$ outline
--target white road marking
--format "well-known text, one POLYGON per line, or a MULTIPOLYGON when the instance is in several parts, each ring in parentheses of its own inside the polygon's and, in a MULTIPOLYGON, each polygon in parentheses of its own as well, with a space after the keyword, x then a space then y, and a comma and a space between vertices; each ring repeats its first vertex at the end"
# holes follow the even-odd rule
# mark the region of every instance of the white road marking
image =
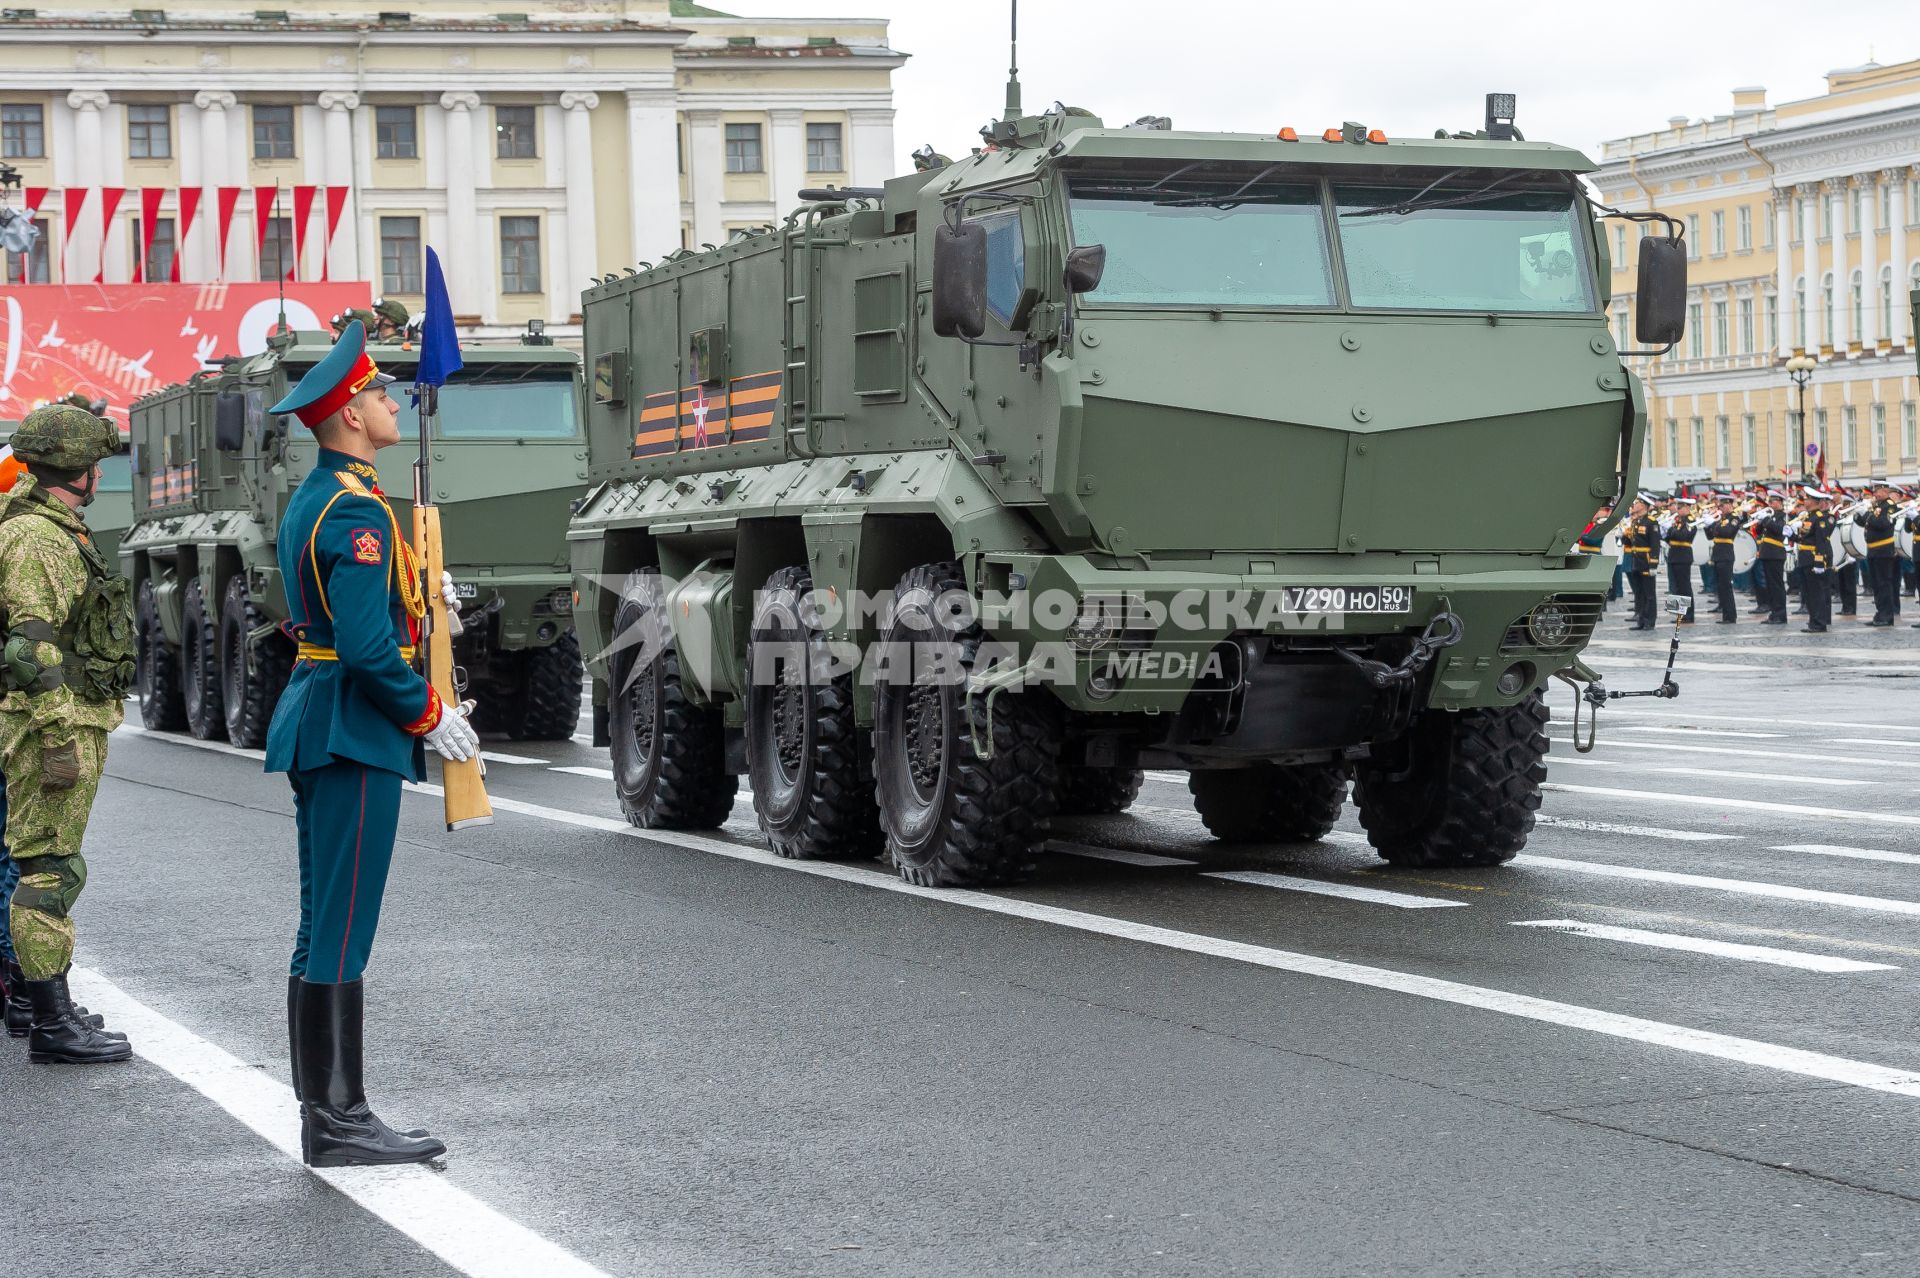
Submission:
POLYGON ((1742 836, 1720 833, 1689 831, 1621 824, 1548 815, 1536 815, 1536 825, 1543 826, 1682 842, 1698 842, 1731 840, 1742 836))
MULTIPOLYGON (((1450 1004, 1786 1073, 1920 1100, 1920 1073, 1505 991, 1229 940, 968 889, 922 888, 879 870, 832 862, 785 860, 756 845, 685 832, 637 830, 618 820, 496 799, 496 809, 693 850, 966 908, 1197 954, 1450 1004)), ((439 796, 438 786, 413 786, 414 791, 439 796)))
POLYGON ((1206 872, 1203 877, 1352 900, 1404 909, 1420 909, 1464 907, 1465 902, 1433 898, 1257 871, 1206 872))
POLYGON ((225 742, 204 741, 183 733, 153 731, 132 723, 123 723, 114 733, 150 737, 155 740, 263 762, 266 756, 264 750, 240 748, 225 742))
POLYGON ((1746 944, 1569 920, 1515 921, 1512 926, 1552 930, 1596 939, 1611 940, 1663 949, 1696 953, 1824 973, 1845 973, 1882 970, 1900 970, 1895 966, 1746 944))
MULTIPOLYGON (((1881 658, 1896 654, 1898 650, 1889 650, 1849 647, 1825 647, 1814 643, 1774 644, 1764 646, 1753 644, 1742 645, 1704 637, 1696 631, 1683 638, 1683 654, 1695 657, 1729 655, 1750 658, 1762 657, 1795 659, 1812 657, 1832 659, 1849 658, 1881 658)), ((1589 647, 1649 652, 1646 643, 1605 638, 1589 640, 1589 647)))
POLYGON ((1623 725, 1621 730, 1637 732, 1739 738, 1774 739, 1786 737, 1785 733, 1743 731, 1682 726, 1623 725))
POLYGON ((1513 864, 1563 870, 1573 873, 1702 888, 1749 896, 1789 900, 1904 915, 1920 916, 1920 901, 1900 900, 1775 884, 1527 854, 1516 857, 1513 864))
POLYGON ((1179 772, 1153 770, 1146 770, 1145 777, 1155 780, 1180 784, 1187 784, 1190 774, 1179 772))
POLYGON ((1101 860, 1148 868, 1190 867, 1198 863, 1192 860, 1165 856, 1132 850, 1097 847, 1051 839, 1046 845, 1047 851, 1081 858, 1101 860))
POLYGON ((590 733, 576 733, 570 738, 574 742, 591 747, 593 746, 593 739, 590 733))
MULTIPOLYGON (((1621 747, 1638 751, 1661 751, 1768 759, 1777 762, 1784 757, 1783 749, 1751 749, 1610 737, 1603 726, 1600 745, 1607 748, 1621 747)), ((1920 761, 1822 753, 1805 761, 1810 763, 1869 766, 1873 768, 1920 769, 1920 761)), ((1564 744, 1572 742, 1569 733, 1551 737, 1555 742, 1564 744)), ((1565 755, 1555 754, 1552 761, 1561 761, 1565 755)), ((1889 743, 1883 740, 1875 743, 1885 748, 1889 743)))
MULTIPOLYGON (((475 1278, 516 1278, 531 1273, 562 1278, 606 1278, 605 1273, 453 1185, 446 1176, 420 1164, 403 1166, 306 1170, 456 1269, 475 1278)), ((134 999, 98 972, 77 967, 70 976, 76 995, 129 1036, 136 1053, 212 1101, 296 1164, 301 1164, 298 1106, 290 1087, 134 999)))
POLYGON ((494 751, 482 750, 480 756, 483 760, 508 765, 541 765, 548 764, 548 760, 540 758, 494 751))
MULTIPOLYGON (((1832 729, 1837 725, 1834 719, 1818 720, 1790 719, 1773 716, 1754 716, 1690 713, 1683 716, 1667 711, 1626 707, 1608 707, 1607 714, 1611 716, 1636 717, 1650 717, 1673 723, 1685 723, 1693 721, 1751 723, 1832 729)), ((1885 723, 1867 723, 1849 720, 1852 726, 1863 729, 1920 733, 1920 725, 1885 723)), ((1557 718, 1557 722, 1569 722, 1557 718)))
POLYGON ((1920 826, 1920 816, 1891 813, 1828 808, 1768 801, 1579 785, 1549 782, 1542 785, 1542 790, 1625 798, 1641 801, 1684 803, 1696 806, 1771 812, 1908 827, 1920 826))
POLYGON ((599 780, 611 782, 614 778, 614 772, 610 769, 587 766, 551 766, 548 770, 566 774, 587 777, 599 780))
POLYGON ((1920 864, 1920 855, 1886 850, 1859 848, 1841 845, 1811 844, 1778 845, 1770 850, 1804 853, 1835 857, 1904 864, 1920 864))
POLYGON ((1784 774, 1744 771, 1719 770, 1637 763, 1629 760, 1557 755, 1552 757, 1550 765, 1554 767, 1565 765, 1615 767, 1646 773, 1837 787, 1853 787, 1874 785, 1873 781, 1863 779, 1814 777, 1795 774, 1784 774))
MULTIPOLYGON (((1824 738, 1827 743, 1848 744, 1857 744, 1885 748, 1890 744, 1886 738, 1847 737, 1824 738)), ((1899 743, 1903 745, 1910 743, 1899 743)))

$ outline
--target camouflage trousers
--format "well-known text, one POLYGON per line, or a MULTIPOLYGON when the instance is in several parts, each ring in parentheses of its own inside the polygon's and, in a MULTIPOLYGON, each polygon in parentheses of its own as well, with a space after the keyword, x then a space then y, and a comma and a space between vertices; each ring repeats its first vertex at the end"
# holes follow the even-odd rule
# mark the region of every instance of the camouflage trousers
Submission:
POLYGON ((29 980, 46 980, 63 973, 71 963, 76 930, 70 913, 86 882, 86 868, 80 849, 105 762, 108 733, 98 728, 73 728, 80 762, 80 780, 71 788, 50 791, 41 787, 43 771, 41 733, 31 728, 25 715, 0 714, 0 765, 7 779, 6 842, 21 874, 10 905, 11 938, 19 967, 29 980))

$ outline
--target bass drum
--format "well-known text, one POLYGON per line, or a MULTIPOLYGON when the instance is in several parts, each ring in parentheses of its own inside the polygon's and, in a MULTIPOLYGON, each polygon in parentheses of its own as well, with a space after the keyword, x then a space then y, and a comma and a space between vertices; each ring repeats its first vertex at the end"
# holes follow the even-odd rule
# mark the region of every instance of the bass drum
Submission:
POLYGON ((1853 518, 1843 519, 1837 526, 1834 535, 1837 543, 1844 542, 1849 559, 1865 559, 1867 555, 1866 535, 1863 527, 1853 518))
POLYGON ((1711 562, 1712 541, 1707 532, 1707 527, 1703 524, 1696 529, 1692 544, 1695 562, 1699 564, 1706 564, 1711 562))
POLYGON ((1751 568, 1757 557, 1757 542, 1751 533, 1743 529, 1735 535, 1733 571, 1737 574, 1746 572, 1751 568))
POLYGON ((1911 516, 1903 515, 1896 520, 1895 533, 1896 548, 1902 556, 1911 561, 1915 558, 1915 538, 1911 516))

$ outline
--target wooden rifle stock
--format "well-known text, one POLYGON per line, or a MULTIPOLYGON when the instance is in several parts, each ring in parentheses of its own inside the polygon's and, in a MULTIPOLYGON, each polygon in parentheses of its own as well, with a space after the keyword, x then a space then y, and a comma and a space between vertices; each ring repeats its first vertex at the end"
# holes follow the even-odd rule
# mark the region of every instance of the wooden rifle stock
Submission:
MULTIPOLYGON (((430 493, 425 467, 433 406, 430 401, 422 404, 421 424, 422 458, 416 470, 413 518, 413 549, 423 572, 423 585, 427 607, 426 630, 422 646, 425 674, 449 714, 462 702, 453 677, 454 667, 448 609, 441 587, 445 561, 439 509, 429 501, 430 493)), ((482 761, 477 757, 461 762, 442 760, 445 821, 448 831, 492 823, 493 813, 484 783, 482 761)))

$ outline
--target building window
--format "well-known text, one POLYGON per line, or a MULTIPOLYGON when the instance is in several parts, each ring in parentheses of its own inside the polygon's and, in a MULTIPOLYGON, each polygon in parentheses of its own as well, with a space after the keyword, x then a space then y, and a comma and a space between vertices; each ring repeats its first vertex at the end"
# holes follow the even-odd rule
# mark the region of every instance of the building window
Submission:
POLYGON ((1774 296, 1767 296, 1764 300, 1765 323, 1768 351, 1777 350, 1780 344, 1778 322, 1778 299, 1774 296))
POLYGON ((1699 245, 1700 234, 1698 214, 1687 214, 1686 222, 1687 256, 1691 259, 1697 260, 1700 252, 1699 245))
POLYGON ((139 159, 163 159, 171 157, 170 109, 167 105, 130 104, 127 108, 129 158, 139 159))
POLYGON ((1743 205, 1736 210, 1736 246, 1738 251, 1745 252, 1752 249, 1752 212, 1750 207, 1743 205))
POLYGON ((1725 225, 1724 211, 1716 210, 1711 213, 1712 251, 1717 255, 1722 255, 1726 252, 1725 225))
POLYGON ((40 105, 0 105, 0 158, 43 158, 45 154, 45 139, 43 109, 40 105))
POLYGON ((676 152, 677 172, 683 176, 686 172, 686 133, 684 125, 676 122, 676 152))
POLYGON ((1909 225, 1920 225, 1920 176, 1909 180, 1908 185, 1906 207, 1906 215, 1909 225))
POLYGON ((38 234, 30 253, 0 253, 0 258, 4 263, 4 270, 0 272, 0 281, 9 284, 43 284, 51 282, 48 249, 48 220, 43 218, 33 220, 38 234))
POLYGON ((1691 417, 1689 423, 1692 450, 1691 461, 1695 467, 1704 467, 1707 463, 1704 424, 1701 417, 1691 417))
POLYGON ((1895 334, 1893 299, 1893 270, 1891 266, 1882 268, 1879 284, 1879 330, 1882 340, 1890 340, 1895 334))
POLYGON ((260 280, 269 282, 290 276, 296 264, 291 218, 276 217, 270 219, 260 254, 260 280))
POLYGON ((1614 233, 1613 269, 1618 270, 1624 270, 1627 264, 1626 239, 1626 227, 1617 224, 1613 229, 1614 233))
POLYGON ((1756 441, 1756 421, 1754 413, 1743 414, 1742 438, 1743 448, 1742 462, 1743 466, 1750 468, 1757 464, 1756 441))
POLYGON ((1829 459, 1831 455, 1829 443, 1828 418, 1828 412, 1825 408, 1815 409, 1816 442, 1822 459, 1829 459))
POLYGON ((1670 418, 1666 420, 1666 461, 1669 466, 1678 466, 1679 448, 1679 429, 1677 419, 1670 418))
POLYGON ((732 173, 756 173, 764 171, 760 125, 748 123, 726 123, 724 129, 726 171, 732 173))
POLYGON ((509 294, 537 294, 542 291, 540 262, 540 227, 538 218, 530 216, 503 216, 500 221, 502 292, 509 294))
POLYGON ((1807 312, 1807 292, 1804 279, 1797 279, 1795 285, 1795 297, 1793 347, 1804 349, 1811 334, 1812 329, 1807 312))
POLYGON ((1718 468, 1723 470, 1729 468, 1730 434, 1729 418, 1723 415, 1716 418, 1716 439, 1717 447, 1716 464, 1718 468))
POLYGON ((1864 332, 1864 284, 1861 272, 1855 271, 1851 277, 1850 294, 1851 335, 1854 340, 1859 340, 1864 332))
POLYGON ((537 157, 535 108, 531 105, 495 106, 496 158, 524 159, 537 157))
POLYGON ((1738 354, 1751 354, 1755 348, 1754 305, 1752 298, 1741 298, 1738 303, 1738 354))
MULTIPOLYGON (((146 251, 143 279, 149 283, 162 283, 171 281, 177 249, 174 220, 170 218, 156 218, 151 242, 146 251)), ((133 258, 138 259, 140 255, 142 230, 138 219, 129 223, 133 237, 133 258)))
POLYGON ((1871 458, 1877 462, 1884 461, 1886 457, 1887 434, 1886 417, 1886 409, 1884 403, 1876 403, 1872 406, 1871 447, 1871 458))
POLYGON ((1699 359, 1704 355, 1704 327, 1702 315, 1702 304, 1693 303, 1688 306, 1688 326, 1689 358, 1699 359))
POLYGON ((1728 323, 1728 304, 1724 301, 1715 301, 1713 305, 1713 330, 1714 354, 1723 356, 1731 353, 1728 323))
POLYGON ((1629 311, 1623 306, 1615 312, 1616 334, 1616 349, 1621 350, 1627 350, 1630 346, 1631 329, 1629 323, 1629 311))
POLYGON ((1806 223, 1805 218, 1805 200, 1797 196, 1792 203, 1792 218, 1789 230, 1789 242, 1796 244, 1801 243, 1806 223))
POLYGON ((380 222, 380 244, 383 293, 389 294, 420 294, 423 290, 422 276, 423 258, 419 217, 381 217, 380 222))
POLYGON ((1879 196, 1879 226, 1884 227, 1891 227, 1892 223, 1891 200, 1893 183, 1889 181, 1878 186, 1879 196))
POLYGON ((1763 248, 1772 248, 1774 244, 1774 221, 1773 210, 1768 210, 1762 221, 1761 227, 1763 248))
POLYGON ((1911 460, 1920 455, 1920 410, 1920 406, 1911 400, 1902 403, 1902 454, 1904 459, 1911 460))
POLYGON ((383 159, 418 159, 417 132, 417 109, 411 106, 376 106, 375 111, 376 157, 383 159))
POLYGON ((1822 278, 1821 308, 1822 324, 1821 331, 1823 344, 1830 347, 1834 340, 1835 312, 1834 283, 1833 276, 1829 273, 1822 278))
POLYGON ((1849 465, 1856 461, 1858 455, 1857 448, 1857 410, 1850 405, 1843 408, 1842 462, 1849 465))
POLYGON ((1819 238, 1830 238, 1832 233, 1834 206, 1834 200, 1831 193, 1826 193, 1821 196, 1819 208, 1819 238))
POLYGON ((808 123, 806 127, 807 165, 809 173, 840 173, 845 171, 842 143, 842 126, 837 123, 808 123))
POLYGON ((256 159, 290 159, 295 157, 293 106, 256 104, 252 107, 253 143, 253 154, 256 159))

